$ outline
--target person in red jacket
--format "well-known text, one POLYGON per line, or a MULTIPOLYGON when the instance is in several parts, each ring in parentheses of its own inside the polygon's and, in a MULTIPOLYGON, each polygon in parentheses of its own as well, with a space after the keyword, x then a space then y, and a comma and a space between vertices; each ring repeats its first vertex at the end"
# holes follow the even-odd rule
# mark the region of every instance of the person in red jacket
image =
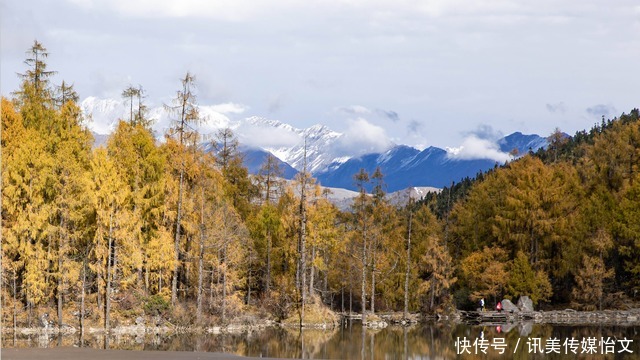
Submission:
POLYGON ((501 312, 503 310, 501 302, 499 301, 496 306, 496 310, 499 312, 501 312))

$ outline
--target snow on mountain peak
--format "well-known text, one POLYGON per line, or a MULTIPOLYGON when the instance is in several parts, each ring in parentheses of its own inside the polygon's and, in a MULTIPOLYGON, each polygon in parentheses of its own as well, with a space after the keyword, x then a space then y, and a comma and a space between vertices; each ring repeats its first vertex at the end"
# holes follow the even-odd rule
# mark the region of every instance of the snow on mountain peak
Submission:
MULTIPOLYGON (((242 104, 225 103, 214 105, 199 105, 198 109, 203 120, 198 129, 201 133, 211 135, 220 129, 229 127, 234 131, 242 144, 252 147, 261 148, 270 152, 281 160, 288 163, 298 170, 302 170, 304 166, 304 139, 307 138, 307 169, 312 172, 317 172, 326 169, 328 165, 335 161, 332 146, 343 134, 334 131, 323 125, 317 124, 305 129, 297 128, 277 120, 254 116, 238 119, 233 119, 229 117, 243 113, 247 109, 242 104)), ((108 134, 112 132, 120 119, 127 120, 130 116, 130 109, 127 102, 122 99, 102 99, 94 97, 88 97, 80 103, 83 113, 88 117, 87 125, 93 131, 99 134, 108 134)), ((150 106, 147 113, 147 117, 153 120, 153 129, 158 134, 162 134, 170 127, 175 116, 168 113, 163 106, 150 106)), ((349 156, 342 156, 342 162, 349 156)))
POLYGON ((129 116, 129 111, 125 107, 122 101, 111 99, 101 99, 94 97, 88 97, 80 103, 80 107, 87 120, 87 126, 96 133, 101 134, 108 134, 113 131, 118 120, 130 117, 129 116))

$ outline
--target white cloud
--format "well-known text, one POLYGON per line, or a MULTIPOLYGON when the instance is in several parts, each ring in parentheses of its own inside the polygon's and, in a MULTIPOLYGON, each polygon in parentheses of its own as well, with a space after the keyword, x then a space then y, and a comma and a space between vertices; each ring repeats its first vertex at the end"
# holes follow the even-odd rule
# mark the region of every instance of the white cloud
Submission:
POLYGON ((292 147, 298 144, 302 141, 302 138, 295 133, 283 128, 275 128, 267 126, 259 126, 252 125, 248 126, 242 126, 238 132, 240 133, 239 138, 240 142, 245 145, 263 148, 271 148, 292 147))
POLYGON ((255 0, 183 0, 179 1, 171 0, 67 0, 70 2, 84 8, 94 10, 107 10, 115 12, 122 16, 138 18, 185 18, 190 17, 229 21, 247 21, 279 8, 296 5, 295 1, 281 0, 274 3, 265 1, 255 0))
POLYGON ((351 119, 347 121, 347 128, 344 132, 344 134, 339 140, 335 150, 338 155, 342 154, 361 155, 371 153, 379 153, 389 149, 393 144, 386 133, 385 129, 369 122, 363 118, 351 119))
POLYGON ((373 112, 369 109, 363 106, 359 105, 348 105, 350 106, 346 106, 340 107, 335 109, 336 112, 339 112, 344 113, 350 115, 368 115, 372 113, 373 112))
POLYGON ((486 139, 482 139, 475 135, 471 135, 464 139, 461 146, 453 148, 448 147, 446 148, 449 158, 460 160, 487 159, 493 160, 497 162, 503 163, 512 159, 511 155, 500 151, 499 146, 494 142, 486 139))
POLYGON ((240 104, 229 102, 228 103, 224 103, 211 106, 211 110, 224 114, 241 114, 245 112, 248 108, 247 106, 240 104))

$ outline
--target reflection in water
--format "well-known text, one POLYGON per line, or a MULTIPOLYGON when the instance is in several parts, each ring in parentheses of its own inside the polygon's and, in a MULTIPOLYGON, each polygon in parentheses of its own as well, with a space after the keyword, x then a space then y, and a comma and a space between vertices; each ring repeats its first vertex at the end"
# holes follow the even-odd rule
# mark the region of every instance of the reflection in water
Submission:
POLYGON ((500 358, 529 359, 555 359, 576 357, 572 354, 567 354, 562 344, 567 339, 576 339, 578 356, 582 350, 583 340, 594 339, 597 349, 593 358, 640 359, 640 327, 555 326, 526 324, 494 326, 473 326, 438 323, 408 327, 390 327, 378 330, 364 329, 357 322, 344 324, 342 328, 331 330, 305 330, 274 328, 240 334, 199 335, 187 334, 167 336, 157 334, 105 336, 98 334, 89 334, 59 337, 55 334, 20 335, 4 338, 4 347, 33 347, 78 346, 98 348, 141 350, 163 350, 225 352, 244 356, 316 359, 452 359, 460 357, 467 359, 496 359, 500 358), (602 356, 604 349, 599 339, 611 339, 615 346, 615 353, 606 357, 602 356), (560 352, 541 353, 550 349, 545 341, 558 338, 560 345, 552 349, 560 352), (633 353, 623 353, 621 339, 633 340, 627 344, 633 353), (504 342, 505 353, 501 355, 493 345, 504 342), (464 355, 460 355, 460 345, 469 345, 464 355), (480 353, 485 344, 486 354, 480 353))

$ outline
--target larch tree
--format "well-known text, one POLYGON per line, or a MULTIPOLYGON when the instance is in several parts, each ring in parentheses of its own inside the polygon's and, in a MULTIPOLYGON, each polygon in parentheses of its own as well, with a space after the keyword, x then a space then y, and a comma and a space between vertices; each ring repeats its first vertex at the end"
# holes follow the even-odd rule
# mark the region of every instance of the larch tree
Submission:
POLYGON ((460 265, 460 269, 463 279, 472 291, 470 295, 470 300, 475 301, 487 297, 492 297, 494 301, 499 299, 504 292, 507 280, 512 278, 507 276, 508 256, 506 251, 497 247, 486 247, 481 251, 474 252, 463 260, 460 265))
POLYGON ((534 305, 542 301, 546 301, 552 296, 552 288, 547 274, 542 270, 535 270, 530 264, 528 257, 523 251, 519 251, 509 267, 509 274, 506 289, 507 294, 515 298, 526 295, 530 297, 534 305))
POLYGON ((58 237, 56 275, 57 281, 56 290, 58 318, 58 324, 61 328, 63 321, 63 299, 69 291, 70 284, 74 283, 79 278, 80 268, 80 262, 70 260, 70 255, 78 252, 79 245, 85 242, 88 234, 91 204, 86 194, 90 191, 89 170, 89 161, 91 150, 92 137, 88 131, 82 124, 82 116, 79 108, 72 99, 68 99, 62 106, 47 138, 50 143, 54 165, 55 186, 53 188, 55 195, 53 202, 55 210, 50 224, 58 237))
MULTIPOLYGON (((195 250, 195 257, 197 261, 196 317, 198 322, 202 322, 203 318, 205 293, 205 284, 206 270, 210 269, 211 277, 217 261, 216 255, 219 248, 221 243, 220 239, 216 239, 214 226, 220 225, 226 214, 220 212, 220 208, 224 206, 223 201, 223 179, 219 171, 214 168, 215 162, 213 156, 210 154, 198 151, 199 163, 199 172, 197 188, 200 193, 196 200, 197 215, 199 221, 198 246, 195 250)), ((213 289, 209 289, 212 293, 213 296, 213 289)), ((213 279, 209 282, 212 283, 213 279)))
POLYGON ((299 216, 298 243, 298 250, 297 279, 299 279, 298 285, 300 296, 299 315, 299 325, 301 329, 304 325, 305 307, 307 299, 307 252, 306 248, 307 238, 307 223, 308 219, 307 208, 307 196, 308 189, 311 179, 311 175, 308 171, 307 166, 307 147, 305 138, 304 153, 304 163, 302 172, 299 173, 296 180, 300 187, 299 216))
POLYGON ((171 303, 175 305, 177 298, 179 270, 180 270, 180 248, 182 225, 182 212, 186 166, 185 165, 187 155, 186 147, 193 142, 193 138, 198 136, 195 126, 199 124, 201 120, 196 102, 195 87, 195 77, 188 72, 181 81, 181 87, 173 101, 172 106, 166 106, 166 108, 174 117, 173 126, 170 130, 168 136, 173 136, 177 137, 178 149, 178 156, 180 160, 178 172, 178 188, 174 238, 175 264, 172 280, 171 295, 171 303))
MULTIPOLYGON (((114 288, 116 285, 120 256, 118 249, 131 250, 127 243, 133 242, 131 236, 133 220, 133 216, 128 204, 128 198, 130 194, 130 190, 122 180, 122 176, 118 171, 113 160, 108 155, 105 149, 97 149, 94 154, 91 164, 92 188, 95 215, 95 233, 93 241, 90 268, 98 276, 99 296, 104 297, 104 324, 106 331, 110 329, 111 306, 114 288)), ((125 251, 120 252, 124 252, 123 256, 127 255, 125 251)))
POLYGON ((50 153, 46 150, 45 142, 36 129, 24 126, 22 112, 14 111, 12 104, 3 99, 2 116, 3 137, 2 142, 4 156, 2 164, 3 187, 2 192, 2 200, 5 235, 5 262, 11 261, 22 278, 22 295, 29 309, 36 305, 48 300, 49 288, 47 281, 47 271, 42 271, 49 268, 46 249, 48 244, 49 216, 52 204, 48 200, 48 187, 53 181, 53 160, 50 153))
POLYGON ((403 318, 408 320, 409 302, 409 283, 411 272, 412 267, 411 250, 411 239, 413 227, 413 223, 414 203, 412 198, 410 189, 407 190, 408 196, 408 202, 406 208, 408 212, 407 234, 406 241, 406 258, 405 271, 404 294, 403 318))
POLYGON ((131 124, 121 120, 107 143, 107 149, 117 168, 122 170, 123 180, 131 192, 128 201, 128 207, 135 217, 137 224, 134 229, 135 242, 140 246, 136 251, 143 258, 137 271, 138 281, 143 284, 144 292, 148 293, 150 287, 151 265, 150 257, 163 257, 163 254, 155 253, 148 247, 152 246, 157 249, 165 246, 157 242, 166 240, 165 232, 166 225, 164 220, 165 194, 165 175, 166 159, 165 154, 157 147, 151 130, 139 123, 131 124))
POLYGON ((366 187, 369 182, 369 174, 362 168, 354 177, 355 182, 358 189, 359 194, 355 199, 353 205, 354 227, 353 238, 355 242, 360 244, 360 249, 361 253, 359 258, 361 267, 361 307, 362 323, 366 324, 366 299, 367 269, 369 264, 368 251, 368 241, 369 233, 372 221, 370 212, 371 206, 371 200, 366 191, 366 187))
POLYGON ((416 212, 414 228, 416 248, 419 252, 420 257, 418 263, 422 281, 419 288, 419 293, 424 295, 423 309, 431 312, 436 311, 438 306, 449 306, 448 292, 451 287, 457 280, 454 276, 454 270, 452 258, 448 251, 441 226, 426 205, 422 207, 416 212))
POLYGON ((308 224, 307 228, 309 237, 310 252, 309 257, 309 298, 312 302, 315 296, 317 283, 321 283, 321 289, 323 296, 328 295, 328 274, 331 260, 337 255, 338 248, 339 230, 337 227, 337 217, 338 209, 328 200, 322 196, 322 191, 319 185, 316 185, 310 189, 311 201, 308 211, 308 224), (320 275, 324 275, 324 280, 320 282, 320 275))
POLYGON ((217 163, 226 181, 226 185, 225 192, 231 200, 233 205, 241 216, 244 221, 248 218, 251 211, 252 211, 251 202, 256 193, 249 177, 247 168, 243 165, 243 157, 239 149, 239 143, 237 137, 230 128, 222 128, 214 135, 214 141, 212 145, 215 151, 217 163))

